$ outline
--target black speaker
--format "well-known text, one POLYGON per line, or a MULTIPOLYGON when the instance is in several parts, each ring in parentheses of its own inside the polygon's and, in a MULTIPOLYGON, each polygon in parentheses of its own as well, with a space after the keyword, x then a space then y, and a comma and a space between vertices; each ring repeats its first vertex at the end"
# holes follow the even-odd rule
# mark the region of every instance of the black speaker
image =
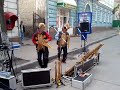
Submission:
POLYGON ((80 28, 81 32, 89 32, 89 28, 90 30, 89 26, 89 22, 83 22, 81 23, 80 24, 80 28))
POLYGON ((36 87, 40 87, 51 86, 51 77, 50 73, 51 69, 49 68, 41 68, 37 69, 32 69, 24 70, 20 71, 22 72, 22 85, 24 88, 31 87, 29 88, 33 87, 32 88, 36 87))

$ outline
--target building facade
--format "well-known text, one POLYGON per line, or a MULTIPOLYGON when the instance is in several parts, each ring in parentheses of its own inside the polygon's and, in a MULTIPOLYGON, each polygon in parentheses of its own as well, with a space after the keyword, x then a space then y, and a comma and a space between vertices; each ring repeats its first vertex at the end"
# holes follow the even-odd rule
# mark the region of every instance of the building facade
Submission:
POLYGON ((61 31, 61 27, 62 27, 64 23, 70 23, 71 28, 68 31, 70 35, 74 34, 74 29, 78 24, 78 13, 83 12, 92 12, 92 25, 93 29, 95 27, 105 28, 103 27, 112 27, 113 13, 112 13, 114 5, 114 0, 57 0, 59 1, 55 0, 48 0, 48 21, 49 25, 48 25, 49 27, 53 25, 57 27, 59 31, 60 29, 61 31), (61 3, 68 4, 68 6, 63 6, 63 4, 61 3), (57 17, 57 22, 56 20, 57 17))
POLYGON ((22 20, 25 26, 26 30, 25 34, 28 36, 32 34, 33 32, 33 17, 35 10, 35 0, 19 0, 19 13, 20 17, 19 17, 21 22, 22 20))
POLYGON ((37 26, 39 22, 43 22, 45 23, 47 27, 47 31, 51 34, 57 32, 54 30, 53 32, 50 28, 54 26, 58 31, 60 31, 62 27, 65 23, 69 23, 70 25, 70 29, 68 31, 70 35, 73 35, 74 33, 74 29, 78 24, 78 13, 83 12, 92 12, 92 27, 111 27, 112 25, 113 16, 112 12, 114 3, 114 0, 21 0, 18 2, 22 3, 20 5, 20 16, 21 20, 25 22, 26 25, 31 26, 34 28, 30 30, 32 30, 34 33, 36 25, 37 26))
POLYGON ((47 14, 48 18, 47 16, 48 22, 48 28, 50 28, 52 26, 56 27, 58 30, 59 31, 61 31, 63 26, 65 23, 69 23, 70 25, 70 29, 68 31, 71 36, 73 33, 73 29, 76 25, 76 16, 77 6, 76 1, 72 0, 67 1, 69 0, 48 0, 47 4, 48 8, 47 6, 47 12, 48 12, 47 14))
POLYGON ((88 12, 92 12, 92 27, 111 27, 112 25, 113 15, 112 11, 113 11, 114 4, 114 0, 77 0, 78 6, 78 8, 77 13, 81 12, 85 12, 83 11, 88 12))
POLYGON ((30 37, 31 37, 34 32, 35 32, 37 27, 40 22, 44 22, 45 24, 46 12, 46 1, 48 0, 19 0, 19 7, 20 21, 23 21, 26 29, 25 36, 30 37))

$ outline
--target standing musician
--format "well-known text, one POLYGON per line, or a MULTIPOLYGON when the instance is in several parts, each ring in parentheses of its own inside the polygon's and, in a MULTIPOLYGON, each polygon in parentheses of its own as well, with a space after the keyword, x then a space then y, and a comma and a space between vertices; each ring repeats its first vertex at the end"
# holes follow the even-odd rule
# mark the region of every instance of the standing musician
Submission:
POLYGON ((63 57, 62 62, 65 63, 66 63, 67 55, 67 44, 69 48, 69 44, 70 38, 69 33, 67 31, 69 28, 65 25, 64 27, 63 25, 62 31, 57 33, 55 36, 55 39, 57 39, 58 51, 58 60, 60 60, 60 56, 63 49, 63 57))
POLYGON ((45 24, 44 23, 40 23, 36 32, 34 33, 32 37, 32 41, 36 46, 37 53, 38 57, 38 61, 41 68, 46 68, 48 64, 48 60, 49 52, 48 48, 51 46, 48 45, 48 41, 51 41, 51 38, 47 32, 45 32, 45 24), (43 60, 42 58, 43 56, 43 60))

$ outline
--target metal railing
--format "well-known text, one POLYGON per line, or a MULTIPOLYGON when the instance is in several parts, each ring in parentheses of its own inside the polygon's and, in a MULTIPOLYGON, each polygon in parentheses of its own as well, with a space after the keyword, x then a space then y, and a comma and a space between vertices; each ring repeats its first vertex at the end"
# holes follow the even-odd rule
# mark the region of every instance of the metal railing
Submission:
POLYGON ((13 54, 14 50, 15 49, 10 49, 9 46, 5 45, 0 45, 0 61, 1 71, 4 71, 11 72, 12 68, 13 69, 12 63, 14 56, 14 52, 13 54))

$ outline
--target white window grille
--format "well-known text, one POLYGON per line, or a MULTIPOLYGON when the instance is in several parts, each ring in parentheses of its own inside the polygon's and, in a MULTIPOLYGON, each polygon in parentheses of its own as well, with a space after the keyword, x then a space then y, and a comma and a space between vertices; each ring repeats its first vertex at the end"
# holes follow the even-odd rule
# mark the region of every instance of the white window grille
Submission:
POLYGON ((100 9, 100 20, 102 23, 103 19, 103 12, 101 7, 100 9))
POLYGON ((98 15, 98 6, 96 5, 95 17, 95 21, 97 21, 98 15))

